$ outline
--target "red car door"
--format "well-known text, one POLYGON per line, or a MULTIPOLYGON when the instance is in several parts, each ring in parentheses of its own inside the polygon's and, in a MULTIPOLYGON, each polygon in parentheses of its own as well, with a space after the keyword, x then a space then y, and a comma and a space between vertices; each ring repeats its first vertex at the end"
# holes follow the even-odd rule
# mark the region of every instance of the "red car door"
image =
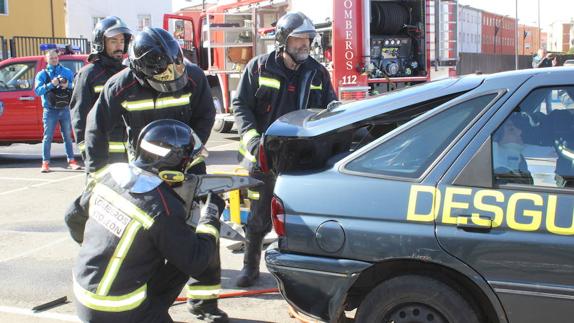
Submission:
POLYGON ((37 70, 38 59, 33 57, 29 59, 8 59, 0 64, 0 104, 3 108, 0 117, 0 141, 5 142, 12 142, 16 141, 20 142, 29 140, 32 141, 42 136, 41 118, 38 118, 38 106, 41 111, 41 105, 40 98, 35 95, 33 90, 34 80, 37 70))

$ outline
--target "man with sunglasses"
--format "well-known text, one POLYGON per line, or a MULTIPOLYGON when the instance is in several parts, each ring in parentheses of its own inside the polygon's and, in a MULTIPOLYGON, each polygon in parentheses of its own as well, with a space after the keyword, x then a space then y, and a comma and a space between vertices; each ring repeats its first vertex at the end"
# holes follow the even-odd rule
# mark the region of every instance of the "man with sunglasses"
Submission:
MULTIPOLYGON (((133 156, 133 148, 140 132, 147 124, 160 119, 174 119, 190 125, 204 145, 208 139, 215 120, 215 111, 209 85, 205 74, 199 67, 184 60, 182 51, 177 40, 168 32, 160 28, 146 28, 134 38, 129 48, 129 67, 111 78, 105 85, 99 98, 87 118, 85 137, 86 169, 94 178, 98 178, 98 173, 109 163, 109 135, 115 127, 123 123, 128 133, 128 156, 133 156)), ((217 257, 217 269, 211 271, 210 275, 202 276, 199 281, 190 280, 187 293, 190 312, 199 319, 209 322, 228 322, 227 314, 218 308, 217 298, 221 287, 219 257, 217 257)), ((188 173, 201 174, 207 173, 205 163, 201 162, 186 170, 188 173)))

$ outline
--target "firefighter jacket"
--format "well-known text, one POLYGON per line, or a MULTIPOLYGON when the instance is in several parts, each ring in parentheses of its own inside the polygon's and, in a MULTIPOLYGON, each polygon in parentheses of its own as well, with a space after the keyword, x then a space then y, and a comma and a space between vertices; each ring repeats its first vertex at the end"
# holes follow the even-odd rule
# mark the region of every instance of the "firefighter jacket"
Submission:
MULTIPOLYGON (((100 54, 96 61, 83 67, 78 73, 75 79, 75 83, 70 105, 72 117, 72 125, 76 142, 81 152, 84 152, 84 137, 86 125, 86 120, 88 113, 92 108, 98 99, 99 95, 108 79, 126 67, 120 61, 100 54)), ((110 135, 109 149, 111 153, 116 153, 126 156, 126 132, 123 123, 119 123, 116 129, 114 129, 110 135)))
POLYGON ((283 64, 279 55, 274 51, 268 54, 257 56, 248 63, 240 79, 236 96, 233 101, 235 120, 241 138, 239 152, 239 157, 242 163, 248 170, 252 170, 256 163, 255 151, 259 141, 260 135, 264 133, 271 123, 286 113, 300 109, 319 108, 325 108, 332 101, 337 100, 328 72, 325 68, 312 58, 307 59, 295 72, 288 70, 283 64))
POLYGON ((181 121, 189 125, 196 133, 204 144, 207 142, 215 119, 215 110, 208 81, 201 69, 194 64, 187 64, 186 69, 188 80, 187 85, 179 91, 168 93, 158 92, 139 80, 131 69, 125 69, 115 75, 105 84, 101 94, 95 105, 88 115, 85 134, 86 156, 85 164, 87 171, 91 173, 104 167, 108 162, 108 140, 110 132, 119 124, 124 122, 128 135, 129 148, 134 147, 140 132, 150 122, 160 119, 173 119, 181 121))
POLYGON ((66 217, 66 222, 74 239, 82 245, 73 270, 74 295, 83 306, 95 311, 114 313, 122 312, 144 308, 150 305, 147 296, 148 283, 157 279, 161 268, 167 261, 183 273, 195 277, 200 276, 217 257, 217 246, 219 235, 219 221, 217 216, 202 217, 195 231, 186 224, 184 201, 164 182, 155 175, 125 163, 117 163, 98 171, 83 193, 80 205, 83 211, 66 217))

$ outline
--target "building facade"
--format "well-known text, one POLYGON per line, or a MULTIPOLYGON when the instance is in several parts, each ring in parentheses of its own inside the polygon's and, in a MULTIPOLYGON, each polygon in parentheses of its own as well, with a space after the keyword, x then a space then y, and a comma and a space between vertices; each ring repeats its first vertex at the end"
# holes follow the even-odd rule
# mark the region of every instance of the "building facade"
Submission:
POLYGON ((541 46, 540 42, 541 40, 540 30, 538 27, 519 24, 519 33, 518 31, 519 38, 518 47, 520 55, 536 55, 537 51, 541 46))
POLYGON ((548 33, 548 51, 555 52, 568 52, 571 43, 570 32, 573 25, 572 23, 560 22, 553 22, 550 26, 548 33))
POLYGON ((482 11, 468 6, 458 6, 458 39, 457 43, 458 47, 458 52, 475 53, 480 53, 482 44, 482 11))
POLYGON ((98 21, 104 17, 112 15, 119 17, 135 32, 141 31, 145 26, 156 27, 162 27, 163 23, 163 14, 172 12, 172 1, 143 0, 124 0, 120 1, 106 0, 93 1, 89 0, 73 0, 68 2, 68 11, 66 29, 66 35, 69 37, 81 37, 91 39, 92 32, 93 28, 98 21))
POLYGON ((66 0, 54 0, 50 1, 44 0, 0 0, 0 36, 6 38, 10 38, 14 36, 55 37, 66 37, 65 23, 67 10, 66 5, 66 0))
POLYGON ((482 11, 482 53, 488 54, 515 55, 515 29, 515 18, 504 16, 486 11, 482 11))

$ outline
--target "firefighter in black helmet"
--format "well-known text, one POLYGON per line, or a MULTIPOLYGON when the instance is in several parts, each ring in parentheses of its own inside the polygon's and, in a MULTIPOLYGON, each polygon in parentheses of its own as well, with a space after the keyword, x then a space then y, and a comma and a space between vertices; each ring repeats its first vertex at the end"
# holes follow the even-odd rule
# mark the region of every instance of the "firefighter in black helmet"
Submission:
MULTIPOLYGON (((110 132, 121 123, 125 124, 128 135, 128 150, 132 151, 141 129, 154 120, 165 119, 175 119, 187 124, 196 132, 202 143, 206 144, 215 120, 215 110, 208 82, 204 73, 199 67, 184 60, 182 51, 176 39, 168 32, 160 28, 146 28, 134 38, 129 48, 129 68, 117 74, 106 83, 98 101, 88 115, 85 141, 86 153, 85 168, 97 178, 97 171, 105 167, 109 160, 108 155, 109 147, 108 140, 110 132)), ((190 312, 197 317, 207 321, 227 322, 227 315, 218 308, 217 300, 220 288, 220 270, 214 270, 210 277, 200 277, 199 281, 190 281, 188 293, 190 312)), ((205 174, 207 166, 202 162, 189 169, 190 173, 205 174)))
MULTIPOLYGON (((132 32, 120 18, 113 16, 108 16, 97 23, 93 31, 91 53, 88 58, 89 64, 81 69, 75 79, 75 83, 71 101, 72 122, 75 138, 80 150, 84 155, 84 136, 87 114, 93 106, 108 79, 126 67, 122 63, 132 36, 132 32)), ((127 161, 126 148, 126 135, 124 126, 120 124, 110 135, 109 147, 111 160, 116 161, 127 161)))
POLYGON ((272 122, 281 116, 294 110, 312 108, 325 108, 327 104, 336 99, 328 71, 316 61, 309 56, 311 43, 316 34, 312 21, 300 12, 289 12, 280 18, 276 25, 276 51, 256 57, 249 62, 242 75, 237 90, 237 95, 233 101, 235 118, 241 138, 239 151, 242 164, 249 170, 251 176, 263 181, 265 184, 258 189, 249 191, 248 196, 251 200, 251 214, 247 223, 244 265, 236 284, 241 287, 252 286, 258 277, 262 242, 264 237, 271 229, 270 204, 275 180, 272 175, 262 173, 258 166, 258 152, 261 136, 272 122))
POLYGON ((204 146, 190 127, 180 121, 165 119, 152 122, 140 132, 133 164, 115 163, 106 168, 85 188, 80 204, 84 212, 66 218, 66 222, 75 241, 82 244, 73 272, 74 293, 77 300, 76 307, 80 319, 85 322, 139 322, 173 322, 168 311, 190 276, 199 277, 210 273, 212 264, 218 259, 219 216, 226 203, 216 195, 209 195, 195 231, 186 224, 186 209, 184 201, 173 189, 179 182, 162 180, 162 172, 183 173, 200 154, 204 146))

